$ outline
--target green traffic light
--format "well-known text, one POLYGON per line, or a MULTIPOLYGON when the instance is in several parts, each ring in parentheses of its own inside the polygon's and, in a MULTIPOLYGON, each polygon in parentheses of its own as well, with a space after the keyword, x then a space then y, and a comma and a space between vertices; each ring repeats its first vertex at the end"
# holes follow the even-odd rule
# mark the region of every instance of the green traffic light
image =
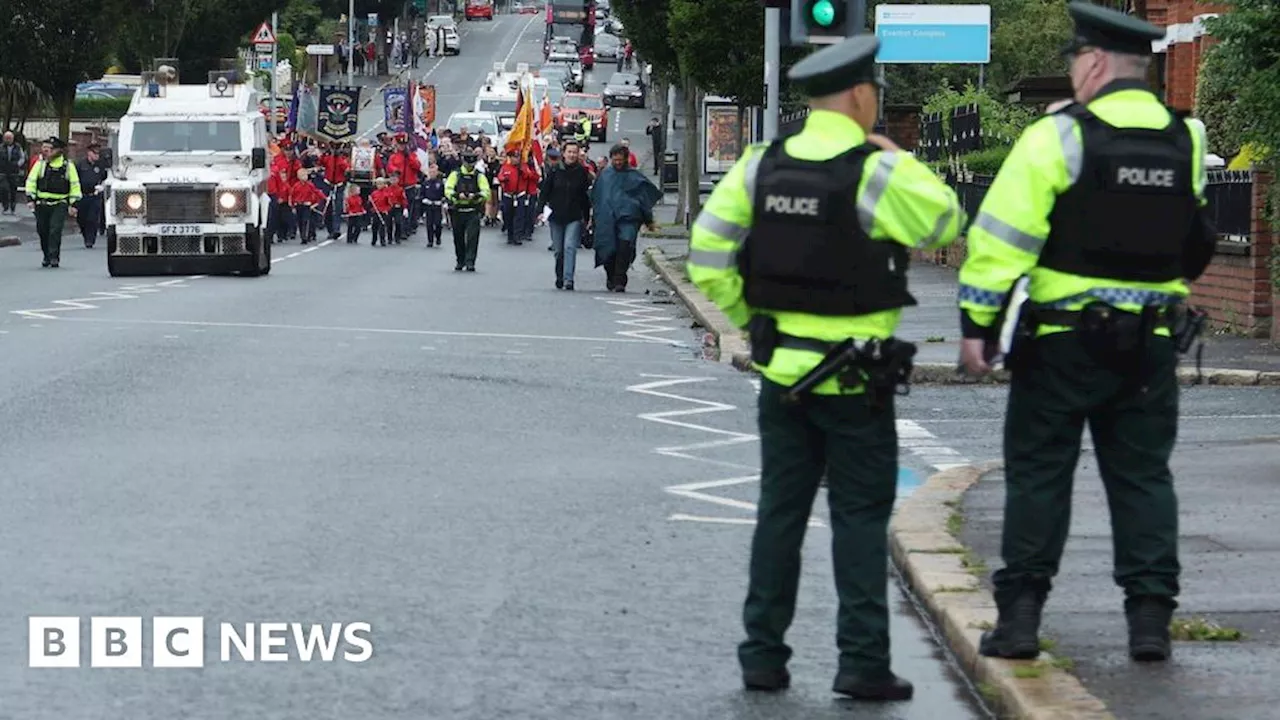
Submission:
POLYGON ((831 0, 817 0, 811 7, 810 13, 814 22, 823 27, 828 27, 835 21, 836 13, 836 8, 831 0))

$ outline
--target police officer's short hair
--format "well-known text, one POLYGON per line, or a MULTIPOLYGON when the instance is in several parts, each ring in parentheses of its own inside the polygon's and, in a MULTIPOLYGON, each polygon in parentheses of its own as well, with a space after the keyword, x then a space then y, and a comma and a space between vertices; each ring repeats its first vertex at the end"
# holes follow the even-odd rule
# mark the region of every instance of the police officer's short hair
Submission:
POLYGON ((576 140, 570 139, 562 142, 561 145, 561 149, 566 149, 571 146, 576 147, 580 147, 580 144, 576 140))
POLYGON ((610 148, 609 155, 610 158, 617 156, 621 156, 625 158, 629 158, 629 149, 620 144, 616 144, 610 148))

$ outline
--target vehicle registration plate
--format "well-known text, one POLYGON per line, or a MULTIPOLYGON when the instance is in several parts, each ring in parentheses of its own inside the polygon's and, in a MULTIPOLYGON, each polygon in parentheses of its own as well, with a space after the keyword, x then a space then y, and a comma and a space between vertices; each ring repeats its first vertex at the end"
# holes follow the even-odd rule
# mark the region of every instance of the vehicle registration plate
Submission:
POLYGON ((180 236, 195 235, 200 235, 201 231, 199 225, 161 225, 159 234, 167 236, 180 235, 180 236))

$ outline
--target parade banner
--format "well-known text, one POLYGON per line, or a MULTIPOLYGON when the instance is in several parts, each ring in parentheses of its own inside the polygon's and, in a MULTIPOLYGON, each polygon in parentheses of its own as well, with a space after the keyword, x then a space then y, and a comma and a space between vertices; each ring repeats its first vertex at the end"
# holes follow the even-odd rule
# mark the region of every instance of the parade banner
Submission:
POLYGON ((416 149, 423 152, 421 158, 426 158, 425 151, 432 149, 431 130, 435 117, 435 87, 430 85, 420 85, 416 83, 410 83, 408 93, 412 101, 412 111, 409 116, 411 126, 409 133, 416 149))
POLYGON ((358 131, 358 111, 361 87, 321 86, 318 104, 319 108, 317 134, 328 140, 338 142, 348 141, 356 136, 358 131))
POLYGON ((436 119, 436 89, 434 85, 419 86, 418 89, 419 102, 421 103, 421 109, 417 116, 427 128, 434 126, 436 119))
POLYGON ((296 94, 298 101, 297 124, 296 128, 299 133, 306 134, 315 134, 317 130, 319 111, 319 96, 314 85, 301 85, 296 94))
POLYGON ((384 119, 387 130, 392 133, 406 132, 406 88, 402 87, 384 89, 384 119))

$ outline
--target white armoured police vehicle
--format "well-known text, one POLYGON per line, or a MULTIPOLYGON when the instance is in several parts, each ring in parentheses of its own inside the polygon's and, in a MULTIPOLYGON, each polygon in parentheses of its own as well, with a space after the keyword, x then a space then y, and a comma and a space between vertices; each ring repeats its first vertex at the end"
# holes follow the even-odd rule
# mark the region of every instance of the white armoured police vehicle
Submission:
POLYGON ((108 268, 111 275, 223 274, 266 275, 271 269, 270 244, 265 242, 269 202, 266 192, 268 139, 257 86, 240 82, 242 71, 212 72, 207 85, 180 85, 174 65, 165 65, 143 75, 143 81, 121 123, 112 161, 107 218, 108 268))

